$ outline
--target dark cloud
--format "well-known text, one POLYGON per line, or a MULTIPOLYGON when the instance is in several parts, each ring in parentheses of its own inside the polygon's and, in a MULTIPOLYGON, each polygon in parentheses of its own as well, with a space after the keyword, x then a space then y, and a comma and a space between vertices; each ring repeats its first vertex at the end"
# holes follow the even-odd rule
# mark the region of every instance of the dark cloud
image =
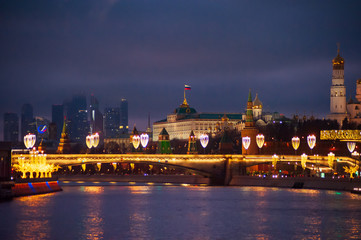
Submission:
POLYGON ((329 90, 331 82, 331 60, 336 54, 336 43, 341 42, 341 53, 346 62, 345 73, 348 96, 354 95, 356 79, 361 78, 361 16, 359 12, 361 5, 360 1, 294 1, 286 3, 281 1, 90 1, 1 1, 0 16, 0 77, 1 81, 0 96, 0 115, 7 111, 20 112, 21 105, 27 101, 33 104, 36 115, 51 116, 51 104, 61 103, 75 93, 82 92, 86 94, 94 93, 99 99, 103 107, 117 105, 123 96, 129 100, 130 120, 144 126, 148 112, 157 120, 163 118, 181 102, 185 83, 192 85, 188 101, 199 111, 220 112, 240 112, 244 110, 248 89, 258 93, 267 110, 280 112, 290 115, 296 113, 323 116, 329 112, 329 90))

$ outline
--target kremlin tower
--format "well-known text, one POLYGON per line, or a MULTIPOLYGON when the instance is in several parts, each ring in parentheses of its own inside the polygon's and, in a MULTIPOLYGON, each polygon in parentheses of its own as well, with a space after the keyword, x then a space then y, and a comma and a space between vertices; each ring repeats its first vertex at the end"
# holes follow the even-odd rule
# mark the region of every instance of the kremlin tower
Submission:
POLYGON ((333 67, 332 79, 332 83, 330 91, 330 114, 326 117, 333 120, 337 120, 337 121, 341 126, 343 120, 347 117, 346 96, 346 88, 344 84, 344 59, 340 56, 339 52, 339 48, 338 46, 337 55, 332 61, 333 67))
POLYGON ((242 143, 242 154, 249 154, 253 155, 254 154, 258 154, 258 148, 256 142, 256 135, 258 134, 258 130, 255 127, 253 116, 253 104, 251 95, 251 91, 249 91, 246 114, 246 120, 245 127, 241 132, 241 136, 242 138, 248 136, 251 140, 249 148, 246 150, 242 143))

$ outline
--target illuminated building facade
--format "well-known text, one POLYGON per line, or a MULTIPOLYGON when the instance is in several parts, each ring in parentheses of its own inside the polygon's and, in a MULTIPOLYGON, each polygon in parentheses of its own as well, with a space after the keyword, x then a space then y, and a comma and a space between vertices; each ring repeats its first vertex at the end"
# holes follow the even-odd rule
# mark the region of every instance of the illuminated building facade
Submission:
POLYGON ((199 113, 193 108, 189 106, 185 97, 184 100, 180 107, 176 108, 173 113, 168 115, 167 118, 153 123, 153 139, 160 134, 163 128, 165 128, 169 135, 170 140, 177 139, 184 140, 188 140, 190 132, 193 131, 196 138, 199 139, 200 135, 204 133, 213 134, 217 133, 221 131, 224 124, 227 124, 227 126, 230 130, 235 129, 239 131, 244 127, 244 123, 242 120, 242 114, 230 113, 225 114, 223 113, 199 113))
POLYGON ((118 138, 120 135, 120 108, 105 108, 104 115, 104 130, 105 138, 118 138))

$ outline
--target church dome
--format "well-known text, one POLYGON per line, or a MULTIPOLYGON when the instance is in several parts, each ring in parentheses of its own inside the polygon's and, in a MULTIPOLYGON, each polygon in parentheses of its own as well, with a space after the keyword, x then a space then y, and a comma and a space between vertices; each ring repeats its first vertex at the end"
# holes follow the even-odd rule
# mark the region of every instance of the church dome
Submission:
POLYGON ((337 54, 337 55, 332 61, 333 65, 333 69, 344 69, 344 58, 341 57, 339 53, 339 48, 337 54))
POLYGON ((256 108, 262 108, 262 104, 263 105, 261 101, 259 100, 258 95, 257 93, 256 96, 253 102, 253 106, 254 110, 256 108))

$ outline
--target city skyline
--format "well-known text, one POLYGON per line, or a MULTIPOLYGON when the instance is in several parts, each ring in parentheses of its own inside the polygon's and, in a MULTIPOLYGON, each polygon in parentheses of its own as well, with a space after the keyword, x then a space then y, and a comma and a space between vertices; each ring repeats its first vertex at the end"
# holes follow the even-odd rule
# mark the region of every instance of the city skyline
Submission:
POLYGON ((337 54, 336 42, 340 43, 340 54, 345 60, 345 82, 348 98, 355 95, 356 80, 361 78, 361 17, 358 12, 361 2, 316 1, 299 3, 235 1, 225 3, 204 1, 188 3, 177 1, 163 1, 145 2, 121 1, 89 2, 79 1, 35 4, 24 2, 19 4, 3 0, 1 32, 1 67, 0 114, 16 112, 19 116, 23 103, 31 103, 34 109, 34 116, 44 116, 51 120, 51 104, 59 104, 79 91, 89 96, 92 92, 99 99, 101 111, 120 102, 123 97, 129 101, 129 125, 131 129, 135 122, 141 129, 146 130, 148 111, 153 122, 162 119, 182 103, 184 83, 191 85, 192 89, 187 96, 189 104, 200 112, 244 112, 249 88, 261 99, 267 111, 277 111, 288 116, 292 114, 311 115, 322 118, 329 113, 329 95, 332 71, 332 60, 337 54))

